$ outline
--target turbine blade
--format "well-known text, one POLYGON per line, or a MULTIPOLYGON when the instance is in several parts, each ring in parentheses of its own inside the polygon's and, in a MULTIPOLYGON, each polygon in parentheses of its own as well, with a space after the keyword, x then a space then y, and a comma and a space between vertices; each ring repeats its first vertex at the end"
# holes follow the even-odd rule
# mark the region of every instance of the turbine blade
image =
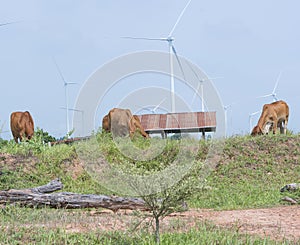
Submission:
POLYGON ((58 71, 63 82, 64 82, 64 86, 65 86, 69 83, 66 82, 62 73, 54 57, 53 56, 53 60, 58 71))
POLYGON ((152 110, 151 109, 147 107, 144 107, 141 109, 146 110, 152 112, 152 110))
POLYGON ((261 110, 254 112, 249 114, 249 117, 251 117, 259 113, 261 113, 261 110))
POLYGON ((180 61, 175 48, 173 44, 172 43, 172 47, 173 53, 174 53, 178 63, 184 79, 184 83, 186 79, 185 80, 185 75, 180 61))
POLYGON ((127 39, 139 40, 143 40, 158 41, 168 41, 168 39, 166 38, 153 38, 139 37, 135 37, 125 36, 120 38, 127 39))
POLYGON ((274 95, 272 94, 269 94, 265 95, 257 97, 258 98, 264 98, 269 97, 274 95))
MULTIPOLYGON (((80 110, 72 108, 68 108, 69 111, 84 112, 81 110, 80 110)), ((60 107, 60 109, 68 110, 67 109, 66 107, 60 107)))
POLYGON ((277 78, 276 83, 273 90, 272 94, 275 94, 275 92, 277 88, 279 82, 282 72, 281 70, 277 78))
POLYGON ((0 26, 3 26, 13 24, 21 22, 19 21, 14 21, 16 22, 12 22, 0 23, 0 26))
POLYGON ((154 107, 153 111, 156 111, 159 107, 166 99, 165 97, 159 104, 154 107))
POLYGON ((174 31, 182 17, 185 11, 189 5, 191 1, 192 0, 189 0, 185 7, 184 8, 181 12, 178 18, 177 19, 177 20, 169 34, 169 37, 171 37, 174 31))
POLYGON ((220 78, 224 78, 222 77, 207 77, 209 78, 201 79, 202 82, 211 80, 215 80, 220 78))
POLYGON ((233 102, 229 104, 224 106, 225 111, 226 110, 230 108, 235 104, 237 103, 233 102))

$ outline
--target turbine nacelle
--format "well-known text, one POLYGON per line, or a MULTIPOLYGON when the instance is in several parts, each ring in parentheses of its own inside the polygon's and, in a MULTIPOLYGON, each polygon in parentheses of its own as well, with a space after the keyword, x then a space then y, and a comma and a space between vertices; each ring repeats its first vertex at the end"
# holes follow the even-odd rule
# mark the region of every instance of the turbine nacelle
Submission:
POLYGON ((167 38, 166 37, 166 41, 168 41, 172 46, 172 42, 175 40, 173 36, 172 38, 171 36, 167 38))

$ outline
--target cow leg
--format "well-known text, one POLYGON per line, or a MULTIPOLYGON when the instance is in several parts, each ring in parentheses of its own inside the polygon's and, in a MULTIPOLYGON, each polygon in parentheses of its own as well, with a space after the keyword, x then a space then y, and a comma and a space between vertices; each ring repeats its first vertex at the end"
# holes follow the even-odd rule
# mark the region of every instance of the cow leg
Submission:
POLYGON ((287 132, 287 125, 288 121, 287 118, 284 122, 284 127, 283 131, 285 131, 282 133, 286 134, 287 132))
POLYGON ((280 129, 280 134, 285 134, 285 121, 282 121, 278 123, 278 125, 280 129))
POLYGON ((18 143, 18 136, 15 136, 13 137, 16 143, 18 143))
POLYGON ((273 125, 274 125, 273 128, 273 134, 276 134, 277 130, 278 122, 277 120, 274 120, 273 125))

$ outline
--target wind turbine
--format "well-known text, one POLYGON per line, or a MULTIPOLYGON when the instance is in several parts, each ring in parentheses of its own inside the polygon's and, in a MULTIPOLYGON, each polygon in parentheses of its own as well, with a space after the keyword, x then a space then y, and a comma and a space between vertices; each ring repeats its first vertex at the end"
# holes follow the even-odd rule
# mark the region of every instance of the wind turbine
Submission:
POLYGON ((256 115, 257 114, 263 112, 260 110, 249 114, 249 127, 250 131, 249 129, 250 132, 250 134, 253 128, 252 121, 252 117, 256 115))
POLYGON ((165 97, 161 102, 151 109, 149 108, 151 107, 141 107, 141 110, 147 110, 153 113, 153 114, 157 112, 156 111, 160 106, 166 99, 165 97))
POLYGON ((171 53, 174 53, 182 73, 183 73, 183 70, 179 59, 175 48, 173 42, 175 40, 173 36, 172 36, 185 11, 189 5, 192 0, 189 0, 188 2, 181 12, 175 23, 168 36, 167 37, 159 38, 154 38, 134 37, 123 37, 121 38, 132 39, 148 40, 153 41, 164 41, 168 42, 170 58, 169 57, 170 63, 170 84, 171 102, 171 112, 175 112, 175 92, 174 75, 173 58, 173 54, 171 53))
POLYGON ((277 98, 276 90, 282 73, 282 71, 280 71, 278 76, 273 90, 272 93, 265 95, 257 97, 260 98, 273 97, 274 102, 275 101, 279 100, 277 98))
POLYGON ((53 60, 60 76, 64 84, 65 92, 65 101, 66 107, 65 105, 66 109, 66 124, 67 136, 70 131, 69 126, 69 112, 68 95, 68 85, 74 84, 78 84, 77 83, 71 82, 66 82, 66 81, 56 61, 54 57, 53 56, 53 60))
POLYGON ((233 104, 234 106, 234 103, 230 103, 232 104, 225 105, 223 106, 224 110, 224 114, 225 126, 225 137, 227 137, 227 131, 228 127, 227 122, 228 124, 228 119, 227 115, 228 109, 232 107, 233 104))
POLYGON ((200 93, 201 99, 201 110, 203 113, 205 109, 204 106, 204 94, 203 83, 206 81, 212 80, 220 78, 221 77, 208 78, 202 79, 201 80, 195 72, 195 74, 199 82, 197 86, 197 88, 193 96, 191 104, 193 104, 194 101, 196 97, 196 93, 197 95, 200 88, 201 89, 200 93))
POLYGON ((68 108, 68 109, 65 107, 60 107, 60 109, 68 110, 71 111, 80 112, 82 117, 81 121, 82 119, 82 130, 84 130, 84 111, 82 110, 77 109, 73 108, 68 108))

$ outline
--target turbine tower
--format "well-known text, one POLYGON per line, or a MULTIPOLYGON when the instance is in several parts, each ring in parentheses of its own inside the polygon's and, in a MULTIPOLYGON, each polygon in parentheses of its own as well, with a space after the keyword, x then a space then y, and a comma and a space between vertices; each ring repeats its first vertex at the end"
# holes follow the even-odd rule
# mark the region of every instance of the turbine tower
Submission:
POLYGON ((191 104, 193 104, 195 99, 196 99, 196 95, 199 94, 198 92, 200 88, 201 105, 201 112, 204 112, 205 108, 204 103, 204 87, 203 89, 204 84, 202 84, 206 81, 208 81, 220 78, 222 77, 218 77, 210 78, 200 79, 196 73, 192 70, 197 78, 199 82, 197 86, 197 88, 193 96, 191 104))
POLYGON ((136 37, 132 37, 126 36, 128 37, 123 37, 121 38, 132 39, 148 40, 153 41, 164 41, 168 42, 170 58, 169 57, 170 63, 170 84, 171 102, 171 112, 175 112, 175 88, 174 75, 173 58, 173 54, 174 54, 176 58, 182 73, 183 73, 182 67, 175 48, 173 43, 175 39, 174 40, 173 34, 185 11, 189 5, 192 0, 189 0, 181 12, 175 23, 168 36, 166 37, 160 38, 156 38, 136 37))
POLYGON ((233 103, 226 105, 223 106, 224 112, 225 129, 225 137, 229 136, 228 135, 228 131, 227 133, 228 129, 228 109, 229 109, 235 104, 233 103))
POLYGON ((56 61, 54 57, 53 56, 53 60, 60 76, 64 84, 65 96, 65 100, 66 116, 66 130, 67 130, 66 134, 68 135, 69 131, 70 133, 69 124, 69 111, 68 94, 68 85, 74 84, 78 84, 77 83, 71 82, 66 82, 66 81, 56 61))
POLYGON ((68 110, 71 111, 76 112, 80 112, 82 117, 81 119, 82 123, 82 134, 84 131, 84 111, 82 110, 77 109, 73 108, 68 108, 68 109, 65 107, 60 107, 60 109, 68 110))

